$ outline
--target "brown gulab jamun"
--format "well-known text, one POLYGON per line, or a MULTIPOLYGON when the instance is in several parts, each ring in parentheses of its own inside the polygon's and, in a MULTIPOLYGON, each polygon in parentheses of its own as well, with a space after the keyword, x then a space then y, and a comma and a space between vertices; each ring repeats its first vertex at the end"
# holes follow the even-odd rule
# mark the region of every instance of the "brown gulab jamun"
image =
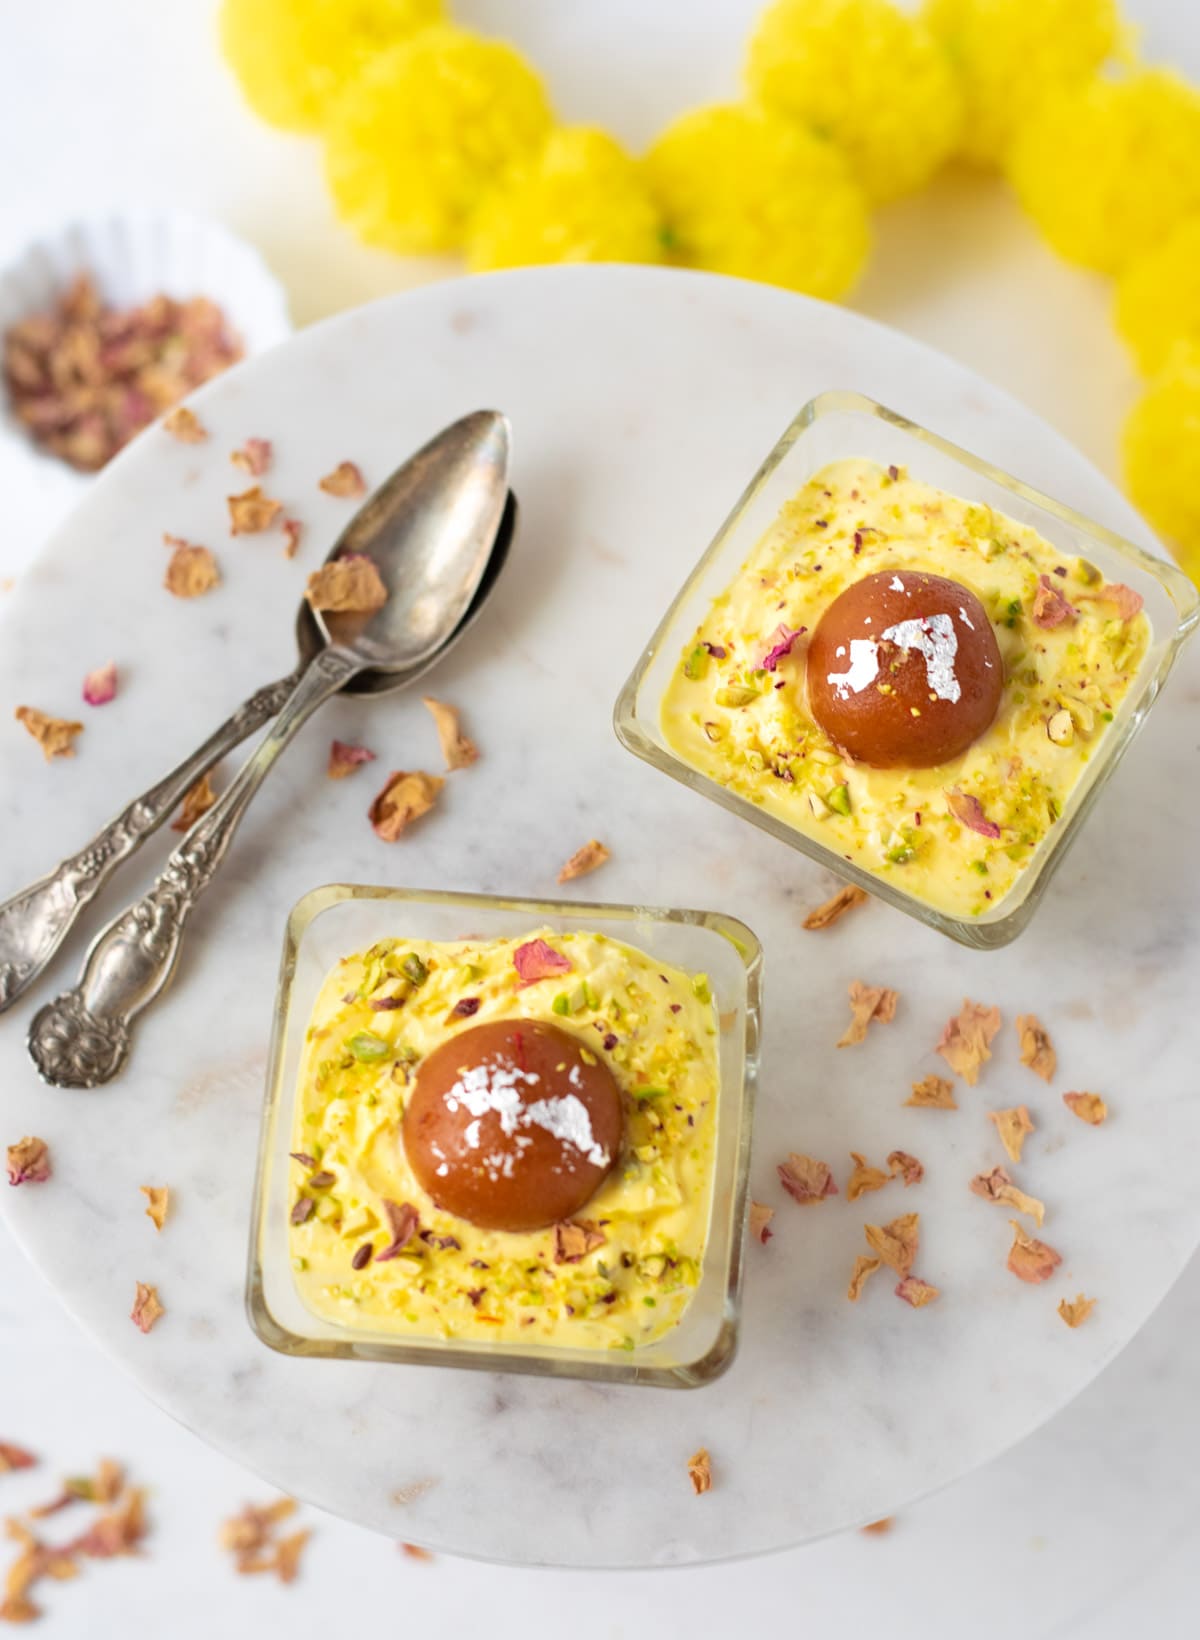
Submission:
POLYGON ((806 676, 809 710, 820 727, 849 757, 875 767, 930 767, 957 757, 989 728, 999 707, 1003 686, 1003 665, 994 631, 979 598, 955 580, 922 572, 886 571, 866 576, 845 589, 823 612, 807 651, 806 676))
POLYGON ((420 1065, 402 1123, 405 1152, 418 1181, 440 1208, 484 1229, 532 1231, 568 1219, 586 1205, 609 1173, 619 1152, 623 1122, 621 1095, 611 1071, 572 1034, 554 1025, 524 1020, 486 1022, 465 1030, 433 1050, 420 1065))

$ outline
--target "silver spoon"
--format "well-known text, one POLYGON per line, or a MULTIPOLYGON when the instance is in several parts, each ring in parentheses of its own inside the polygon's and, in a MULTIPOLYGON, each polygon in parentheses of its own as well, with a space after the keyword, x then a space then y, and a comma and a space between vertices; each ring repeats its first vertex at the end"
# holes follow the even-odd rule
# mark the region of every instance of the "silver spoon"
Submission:
POLYGON ((338 614, 317 617, 328 640, 300 676, 270 730, 220 798, 176 848, 148 893, 100 933, 88 952, 79 984, 39 1010, 30 1026, 29 1051, 43 1080, 60 1087, 94 1087, 115 1077, 129 1055, 132 1022, 165 990, 178 960, 185 922, 225 855, 245 810, 279 756, 311 713, 353 679, 372 669, 402 685, 442 654, 464 623, 486 577, 507 502, 508 423, 496 413, 478 413, 453 425, 418 452, 370 498, 341 536, 336 552, 371 556, 389 593, 387 603, 372 615, 338 614))
MULTIPOLYGON (((84 847, 4 903, 0 903, 0 1014, 20 999, 48 965, 83 911, 97 896, 115 872, 173 814, 190 788, 279 711, 307 667, 328 640, 306 601, 301 601, 296 622, 298 664, 290 674, 256 691, 193 753, 153 786, 132 801, 84 847)), ((463 625, 473 619, 490 585, 490 577, 501 568, 515 529, 516 499, 510 495, 500 525, 494 560, 463 625)), ((344 692, 357 696, 371 696, 389 692, 411 681, 371 668, 348 680, 344 692)), ((345 549, 340 538, 327 558, 345 549)))

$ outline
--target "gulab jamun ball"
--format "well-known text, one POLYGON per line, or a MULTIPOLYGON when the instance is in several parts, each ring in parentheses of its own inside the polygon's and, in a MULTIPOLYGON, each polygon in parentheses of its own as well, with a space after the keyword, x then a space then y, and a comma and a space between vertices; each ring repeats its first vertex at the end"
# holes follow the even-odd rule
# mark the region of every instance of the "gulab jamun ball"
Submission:
POLYGON ((431 1052, 420 1065, 403 1119, 403 1141, 409 1164, 421 1185, 440 1208, 481 1228, 510 1231, 538 1230, 574 1216, 591 1199, 616 1162, 622 1135, 622 1098, 611 1071, 570 1033, 547 1023, 514 1020, 485 1023, 465 1030, 431 1052))
POLYGON ((1004 681, 1002 660, 990 620, 978 598, 959 582, 933 574, 885 570, 865 577, 849 586, 824 610, 809 645, 806 664, 807 703, 814 719, 839 748, 857 761, 879 768, 936 766, 960 755, 989 728, 999 707, 1004 681))

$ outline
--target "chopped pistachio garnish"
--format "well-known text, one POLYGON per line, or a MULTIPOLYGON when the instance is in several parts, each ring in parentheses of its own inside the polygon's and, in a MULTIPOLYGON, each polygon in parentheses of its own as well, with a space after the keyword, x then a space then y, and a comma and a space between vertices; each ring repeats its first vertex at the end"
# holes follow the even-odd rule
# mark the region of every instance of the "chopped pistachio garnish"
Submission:
POLYGON ((848 785, 843 783, 837 786, 827 793, 825 800, 830 809, 845 816, 851 814, 851 803, 848 785))
POLYGON ((355 1060, 361 1063, 377 1062, 387 1057, 391 1051, 390 1044, 384 1039, 366 1031, 360 1032, 349 1038, 346 1045, 355 1060))

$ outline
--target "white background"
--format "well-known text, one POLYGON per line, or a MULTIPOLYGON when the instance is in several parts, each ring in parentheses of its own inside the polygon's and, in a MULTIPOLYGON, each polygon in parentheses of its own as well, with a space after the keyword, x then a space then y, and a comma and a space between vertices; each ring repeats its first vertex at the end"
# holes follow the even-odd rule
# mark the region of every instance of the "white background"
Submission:
MULTIPOLYGON (((699 1571, 620 1574, 527 1573, 444 1559, 417 1564, 389 1543, 306 1509, 315 1533, 297 1586, 235 1577, 214 1543, 220 1518, 271 1490, 208 1450, 142 1400, 69 1320, 12 1248, 0 1239, 0 1436, 37 1449, 44 1469, 0 1479, 0 1514, 49 1495, 56 1474, 84 1469, 103 1453, 121 1457, 151 1489, 154 1528, 145 1560, 96 1564, 74 1585, 46 1585, 44 1634, 108 1639, 158 1627, 182 1640, 219 1631, 230 1640, 287 1627, 292 1635, 401 1631, 435 1640, 484 1625, 494 1637, 701 1636, 747 1625, 859 1636, 877 1628, 903 1640, 1121 1638, 1138 1629, 1165 1640, 1195 1637, 1200 1574, 1200 1433, 1193 1390, 1200 1370, 1200 1267, 1195 1264, 1141 1337, 1077 1403, 1016 1452, 903 1515, 886 1538, 845 1537, 774 1559, 699 1571)), ((180 205, 220 216, 259 244, 289 287, 298 323, 454 268, 450 263, 409 265, 357 248, 332 222, 313 145, 275 135, 246 116, 213 50, 210 0, 0 0, 0 262, 33 233, 78 212, 136 200, 180 205)), ((875 260, 854 304, 946 349, 1026 399, 1115 477, 1117 430, 1136 385, 1109 327, 1107 284, 1054 263, 1028 232, 1001 187, 954 175, 880 216, 875 260)), ((676 108, 732 91, 739 43, 755 5, 736 0, 457 0, 458 17, 516 37, 546 70, 564 118, 602 120, 636 145, 676 108)), ((1127 0, 1149 52, 1200 76, 1200 7, 1195 0, 1127 0)), ((0 531, 0 572, 16 572, 37 546, 37 524, 0 531)))

